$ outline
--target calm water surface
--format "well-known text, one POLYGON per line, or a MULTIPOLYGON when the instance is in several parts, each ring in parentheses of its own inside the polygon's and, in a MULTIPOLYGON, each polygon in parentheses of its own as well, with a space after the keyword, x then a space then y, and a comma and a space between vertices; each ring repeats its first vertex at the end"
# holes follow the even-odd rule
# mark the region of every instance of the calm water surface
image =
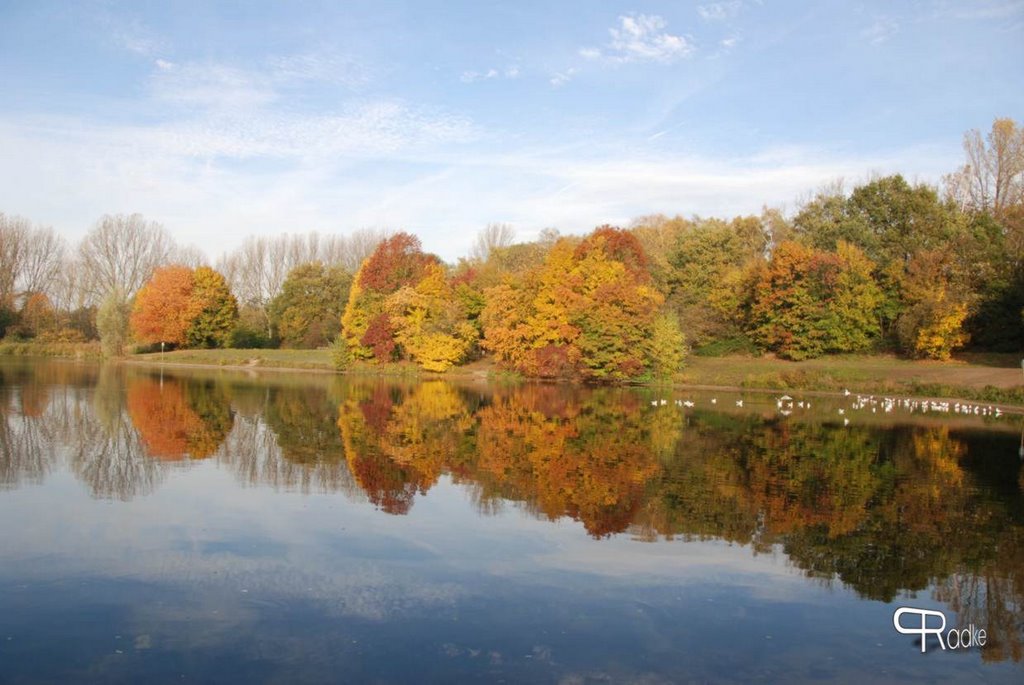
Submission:
POLYGON ((258 376, 0 361, 0 682, 598 682, 1023 682, 1024 673, 1024 504, 1020 418, 923 414, 905 407, 851 407, 851 399, 795 397, 791 415, 780 414, 776 397, 675 391, 395 382, 277 374, 258 376), (986 648, 943 652, 933 639, 924 655, 914 637, 893 630, 893 611, 903 605, 944 611, 950 628, 974 625, 989 634, 986 648))

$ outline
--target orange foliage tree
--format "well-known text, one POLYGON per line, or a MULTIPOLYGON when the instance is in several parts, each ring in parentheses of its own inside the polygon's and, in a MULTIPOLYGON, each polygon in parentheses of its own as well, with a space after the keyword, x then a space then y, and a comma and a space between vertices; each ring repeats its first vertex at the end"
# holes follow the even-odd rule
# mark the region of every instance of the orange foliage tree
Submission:
POLYGON ((200 267, 194 270, 178 264, 157 269, 135 298, 130 319, 131 329, 136 339, 146 344, 165 343, 174 346, 212 347, 226 344, 228 335, 237 319, 237 304, 223 276, 209 267, 200 267))
POLYGON ((531 376, 554 377, 577 377, 589 380, 619 380, 643 375, 651 366, 648 344, 656 318, 664 298, 653 286, 642 247, 632 233, 602 226, 577 245, 571 239, 562 239, 551 248, 543 265, 520 276, 510 276, 503 284, 487 290, 487 302, 481 315, 484 332, 483 346, 494 353, 501 362, 531 376))
POLYGON ((195 314, 192 301, 194 274, 192 269, 178 264, 156 269, 151 279, 142 288, 136 297, 130 320, 132 331, 137 340, 146 344, 165 343, 172 345, 183 345, 195 314))
POLYGON ((349 301, 342 318, 343 338, 351 357, 379 362, 411 359, 429 371, 443 371, 466 358, 478 338, 478 330, 470 321, 474 301, 472 288, 463 278, 457 283, 448 276, 444 267, 436 257, 422 252, 418 239, 404 232, 382 242, 375 252, 362 264, 349 293, 349 301))

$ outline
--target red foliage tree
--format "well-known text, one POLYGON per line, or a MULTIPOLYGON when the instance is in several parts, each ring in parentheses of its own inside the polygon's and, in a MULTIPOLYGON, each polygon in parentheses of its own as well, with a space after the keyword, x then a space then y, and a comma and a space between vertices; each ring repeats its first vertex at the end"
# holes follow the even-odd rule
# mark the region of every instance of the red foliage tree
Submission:
POLYGON ((359 342, 373 351, 374 356, 378 362, 388 362, 393 360, 396 347, 394 339, 394 330, 389 317, 386 313, 380 313, 371 320, 365 333, 359 342))
POLYGON ((384 294, 389 294, 406 285, 413 285, 422 278, 427 265, 438 261, 436 257, 423 253, 420 240, 415 236, 402 232, 382 241, 375 251, 362 266, 359 285, 364 289, 384 294))

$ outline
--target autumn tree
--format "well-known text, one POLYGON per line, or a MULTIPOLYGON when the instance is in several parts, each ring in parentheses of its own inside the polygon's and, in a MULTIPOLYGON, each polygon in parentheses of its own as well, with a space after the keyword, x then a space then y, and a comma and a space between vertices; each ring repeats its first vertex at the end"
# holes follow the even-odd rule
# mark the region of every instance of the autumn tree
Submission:
POLYGON ((668 306, 678 314, 683 329, 694 344, 703 345, 715 340, 734 337, 741 332, 737 308, 733 290, 728 286, 738 280, 751 260, 762 257, 766 248, 767 233, 761 219, 751 216, 736 218, 729 222, 715 219, 690 221, 678 232, 675 242, 666 256, 668 270, 664 293, 668 301, 668 306))
POLYGON ((670 312, 663 312, 655 320, 652 326, 650 339, 647 346, 647 352, 650 362, 652 375, 655 379, 671 381, 675 375, 682 369, 687 350, 684 336, 681 330, 676 316, 670 312))
POLYGON ((132 307, 119 290, 115 289, 105 297, 96 314, 96 325, 104 356, 111 357, 119 357, 123 355, 129 338, 129 330, 132 307))
POLYGON ((315 348, 323 346, 335 338, 340 330, 340 320, 348 298, 351 276, 340 267, 326 267, 320 262, 311 262, 299 266, 291 271, 282 286, 281 292, 272 301, 268 309, 273 327, 284 348, 315 348))
POLYGON ((394 342, 414 361, 428 371, 442 372, 465 359, 478 337, 478 331, 470 322, 464 299, 459 298, 442 265, 435 263, 427 265, 422 279, 414 286, 404 286, 387 298, 384 306, 389 325, 393 327, 394 342))
POLYGON ((999 218, 1012 207, 1024 204, 1024 130, 1011 118, 996 118, 984 140, 979 130, 971 130, 964 135, 963 146, 967 162, 955 172, 944 177, 944 183, 948 196, 963 209, 991 213, 999 218))
POLYGON ((208 266, 200 266, 193 272, 193 285, 188 306, 192 317, 185 335, 185 342, 189 347, 207 348, 228 346, 231 332, 234 327, 238 317, 237 301, 230 291, 224 277, 218 272, 208 266))
POLYGON ((136 339, 147 344, 164 343, 176 346, 184 345, 195 314, 192 305, 194 282, 194 272, 186 266, 174 265, 157 269, 150 280, 142 287, 135 299, 131 317, 131 328, 136 339))
POLYGON ((966 343, 969 337, 964 329, 964 323, 968 315, 967 294, 958 288, 957 280, 951 276, 951 260, 948 251, 930 250, 917 253, 911 261, 903 283, 907 306, 897 322, 897 332, 903 349, 915 356, 944 360, 949 358, 952 352, 966 343))
POLYGON ((398 352, 394 339, 395 329, 386 310, 385 303, 388 297, 403 287, 416 285, 424 277, 428 265, 440 262, 435 256, 424 253, 418 238, 407 233, 399 233, 382 241, 372 255, 365 260, 353 280, 344 314, 341 320, 343 336, 353 358, 365 360, 374 359, 379 362, 391 361, 398 352))
POLYGON ((481 316, 485 338, 482 344, 496 355, 500 361, 526 374, 547 377, 569 376, 592 380, 618 380, 643 375, 651 363, 645 352, 654 319, 663 300, 651 283, 646 256, 635 236, 619 229, 602 226, 580 243, 563 239, 553 245, 542 266, 487 291, 487 303, 481 316))
POLYGON ((871 345, 879 333, 877 314, 881 299, 880 290, 872 278, 872 264, 856 247, 840 241, 837 253, 821 251, 793 242, 783 242, 775 251, 771 260, 757 268, 749 310, 750 334, 759 345, 789 359, 803 359, 829 353, 863 351, 871 345))

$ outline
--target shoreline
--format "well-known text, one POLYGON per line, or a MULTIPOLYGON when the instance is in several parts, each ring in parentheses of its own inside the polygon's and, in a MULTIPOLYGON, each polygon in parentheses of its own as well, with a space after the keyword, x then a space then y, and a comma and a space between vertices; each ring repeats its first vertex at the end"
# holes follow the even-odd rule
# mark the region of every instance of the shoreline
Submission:
MULTIPOLYGON (((256 374, 261 372, 280 373, 296 373, 404 380, 444 380, 495 383, 572 383, 568 381, 522 378, 495 378, 496 369, 468 366, 442 373, 422 371, 373 371, 369 369, 343 372, 323 367, 252 364, 221 364, 190 361, 167 361, 127 358, 115 362, 129 366, 232 371, 256 374)), ((887 385, 892 382, 887 378, 878 380, 874 388, 851 384, 849 395, 902 397, 941 402, 966 402, 998 407, 1005 412, 1024 415, 1024 382, 1003 390, 1020 392, 1022 399, 980 398, 991 386, 951 385, 946 387, 951 392, 929 392, 936 389, 926 384, 919 388, 887 385)), ((669 382, 624 383, 619 387, 671 390, 771 393, 798 393, 814 397, 845 397, 846 388, 787 385, 783 387, 764 385, 675 381, 669 382)))
MULTIPOLYGON (((673 382, 623 383, 621 387, 673 390, 775 393, 800 393, 826 397, 842 396, 847 389, 853 394, 912 398, 991 405, 1015 413, 1024 413, 1024 377, 1018 369, 1008 366, 1016 355, 979 356, 977 361, 925 362, 899 359, 883 355, 824 358, 800 362, 750 357, 689 357, 686 366, 673 382)), ((479 383, 572 382, 522 378, 502 371, 488 358, 441 373, 424 371, 414 366, 399 364, 381 369, 369 366, 341 372, 331 367, 328 350, 180 350, 168 353, 163 361, 158 353, 131 356, 112 361, 125 367, 214 370, 248 373, 298 373, 417 381, 434 379, 479 383)), ((45 358, 102 364, 97 358, 78 355, 0 354, 0 358, 14 359, 45 358)))

